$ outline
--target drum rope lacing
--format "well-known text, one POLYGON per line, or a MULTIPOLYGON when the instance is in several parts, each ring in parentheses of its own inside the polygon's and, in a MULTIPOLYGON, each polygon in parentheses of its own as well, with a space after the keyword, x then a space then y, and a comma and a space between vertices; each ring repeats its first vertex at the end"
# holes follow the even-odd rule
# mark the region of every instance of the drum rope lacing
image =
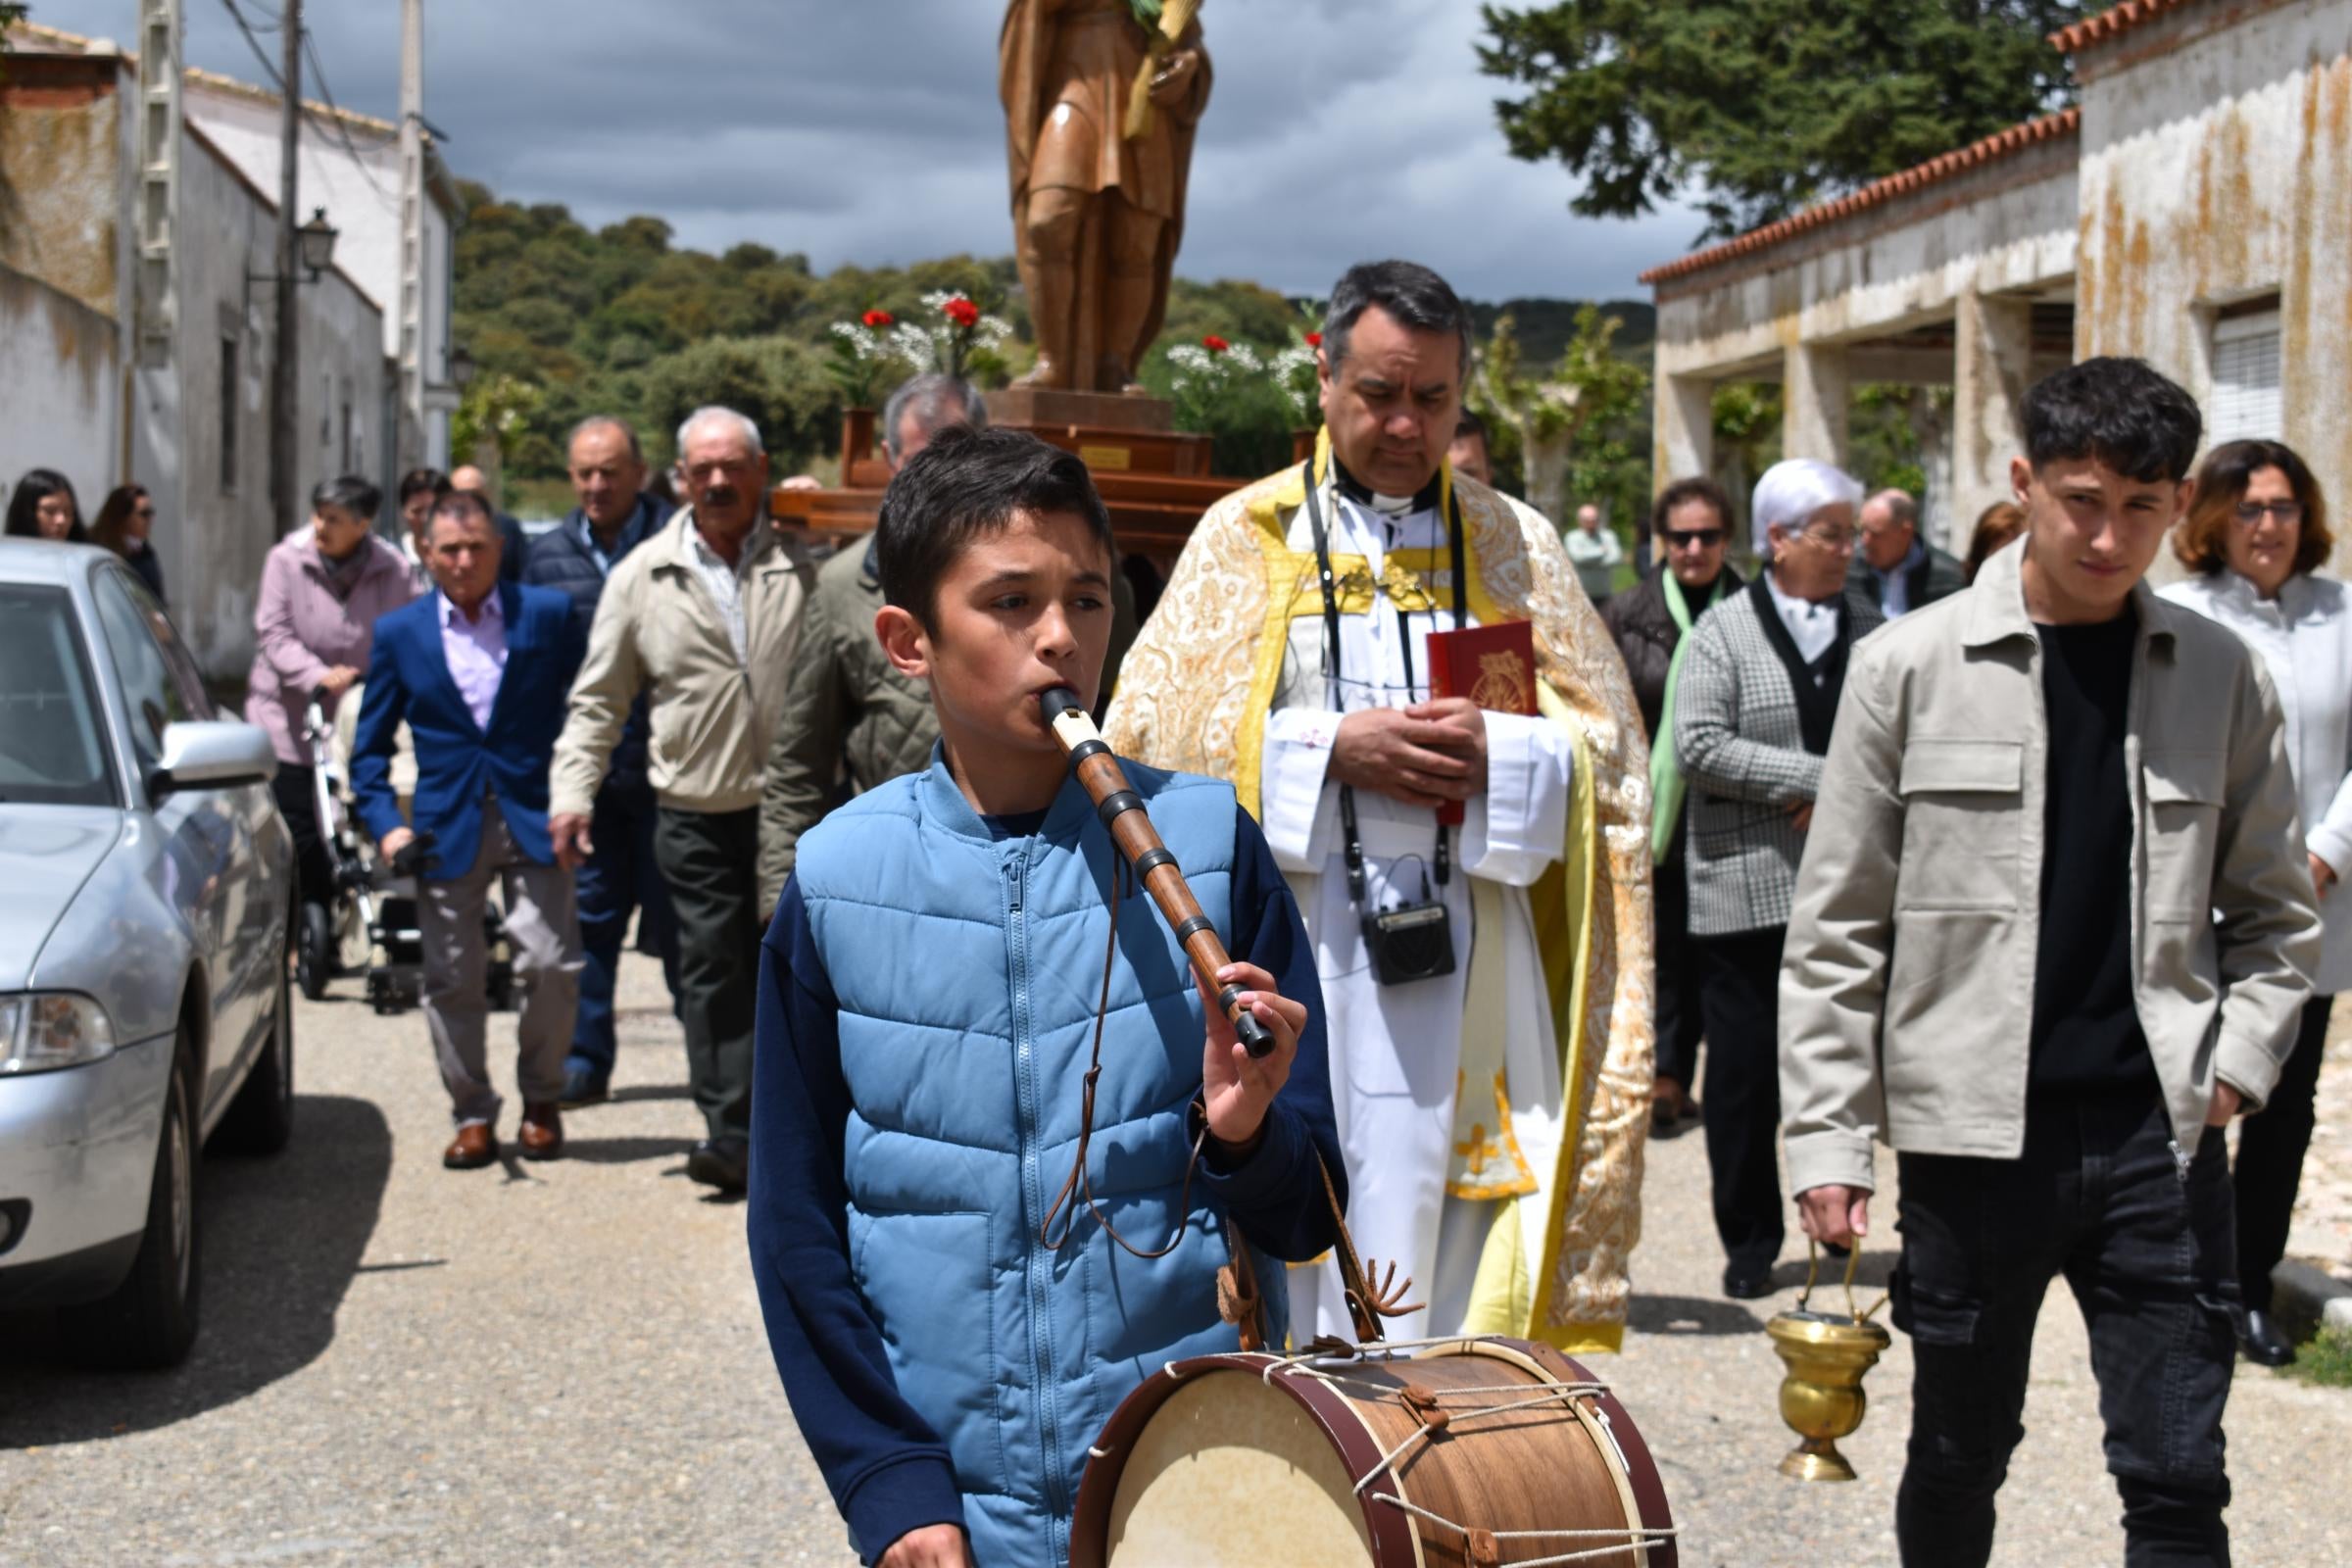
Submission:
MULTIPOLYGON (((1605 1539, 1609 1544, 1513 1563, 1510 1568, 1544 1568, 1611 1556, 1629 1550, 1639 1552, 1646 1563, 1649 1546, 1663 1544, 1680 1534, 1676 1527, 1633 1527, 1502 1531, 1481 1532, 1496 1543, 1516 1541, 1605 1539)), ((1375 1498, 1467 1539, 1474 1533, 1471 1528, 1391 1494, 1374 1494, 1375 1498)))

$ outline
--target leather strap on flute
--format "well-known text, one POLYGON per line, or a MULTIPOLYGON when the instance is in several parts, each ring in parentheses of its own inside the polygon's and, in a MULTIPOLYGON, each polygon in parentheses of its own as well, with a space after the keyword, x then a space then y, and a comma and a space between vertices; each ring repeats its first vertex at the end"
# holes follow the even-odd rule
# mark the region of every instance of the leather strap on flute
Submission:
POLYGON ((1262 1057, 1274 1050, 1274 1036, 1242 1002, 1244 987, 1217 977, 1232 960, 1214 927, 1192 893, 1177 860, 1158 836, 1139 796, 1132 788, 1117 760, 1070 690, 1057 688, 1042 694, 1041 703, 1046 719, 1069 757, 1071 770, 1085 788, 1116 849, 1129 859, 1136 882, 1148 891, 1198 973, 1251 1056, 1262 1057))

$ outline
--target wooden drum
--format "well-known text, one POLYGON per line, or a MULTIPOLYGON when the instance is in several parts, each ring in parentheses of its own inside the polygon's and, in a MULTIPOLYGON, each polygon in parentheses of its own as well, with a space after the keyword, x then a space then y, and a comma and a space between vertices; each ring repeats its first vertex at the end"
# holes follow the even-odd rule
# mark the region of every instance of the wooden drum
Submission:
POLYGON ((1610 1392, 1573 1359, 1545 1346, 1498 1337, 1362 1348, 1322 1342, 1298 1357, 1235 1352, 1175 1362, 1148 1380, 1114 1411, 1085 1469, 1074 1517, 1072 1568, 1262 1568, 1271 1564, 1443 1568, 1573 1563, 1600 1568, 1676 1568, 1674 1529, 1658 1472, 1631 1417, 1610 1392))

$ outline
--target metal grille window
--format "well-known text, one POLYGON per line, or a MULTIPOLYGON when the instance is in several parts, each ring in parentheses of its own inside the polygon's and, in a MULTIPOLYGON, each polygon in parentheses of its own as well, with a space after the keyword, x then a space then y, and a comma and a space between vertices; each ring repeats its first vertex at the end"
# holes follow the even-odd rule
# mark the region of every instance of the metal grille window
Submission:
POLYGON ((2279 439, 2283 433, 2279 318, 2276 309, 2222 318, 2215 323, 2213 334, 2213 393, 2208 413, 2208 437, 2210 445, 2240 439, 2279 439))
POLYGON ((239 401, 238 341, 234 336, 223 336, 220 346, 219 400, 220 488, 226 494, 237 490, 238 468, 238 405, 239 401))

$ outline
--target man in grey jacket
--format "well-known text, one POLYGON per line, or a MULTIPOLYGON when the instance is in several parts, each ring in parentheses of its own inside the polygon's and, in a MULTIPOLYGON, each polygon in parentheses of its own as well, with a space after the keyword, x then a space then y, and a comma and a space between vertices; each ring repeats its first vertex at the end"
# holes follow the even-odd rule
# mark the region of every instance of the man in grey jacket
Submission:
POLYGON ((2064 1274, 2084 1312, 2132 1564, 2228 1562, 2222 1419, 2232 1369, 2238 1297, 2224 1125, 2270 1093, 2308 989, 2320 933, 2276 697, 2259 660, 2223 628, 2160 600, 2139 581, 2184 504, 2202 421, 2186 393, 2136 360, 2093 359, 2043 380, 2027 395, 2012 486, 2030 517, 2026 539, 1991 559, 1971 590, 1905 617, 1855 650, 1818 797, 1819 821, 1799 876, 1781 987, 1782 1095, 1790 1180, 1808 1235, 1838 1245, 1867 1234, 1874 1135, 1896 1150, 1902 1245, 1894 1321, 1914 1339, 1914 1423, 1896 1513, 1904 1564, 1984 1564, 1992 1547, 1995 1494, 2018 1438, 2034 1322, 2049 1281, 2064 1274))

